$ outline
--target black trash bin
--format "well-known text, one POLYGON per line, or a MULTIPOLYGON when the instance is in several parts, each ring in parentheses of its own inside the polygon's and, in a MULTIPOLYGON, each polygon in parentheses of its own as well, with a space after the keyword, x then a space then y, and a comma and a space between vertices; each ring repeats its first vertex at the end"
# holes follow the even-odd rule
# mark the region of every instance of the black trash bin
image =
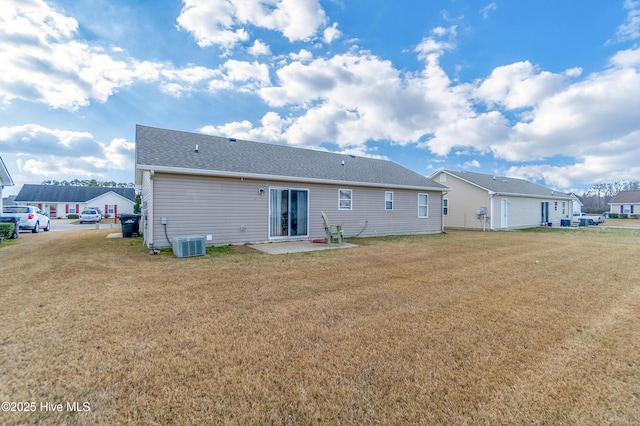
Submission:
POLYGON ((121 223, 122 233, 122 238, 131 238, 139 234, 139 223, 140 215, 136 214, 120 214, 119 217, 121 223))

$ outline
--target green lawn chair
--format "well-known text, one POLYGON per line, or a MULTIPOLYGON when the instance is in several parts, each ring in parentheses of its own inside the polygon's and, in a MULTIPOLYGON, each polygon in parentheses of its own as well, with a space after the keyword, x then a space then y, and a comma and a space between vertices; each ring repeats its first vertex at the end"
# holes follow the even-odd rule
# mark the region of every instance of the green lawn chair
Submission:
POLYGON ((322 217, 325 231, 326 233, 327 243, 331 246, 334 244, 340 245, 343 244, 343 233, 341 225, 336 225, 333 229, 331 225, 330 225, 326 215, 324 212, 321 212, 322 217))

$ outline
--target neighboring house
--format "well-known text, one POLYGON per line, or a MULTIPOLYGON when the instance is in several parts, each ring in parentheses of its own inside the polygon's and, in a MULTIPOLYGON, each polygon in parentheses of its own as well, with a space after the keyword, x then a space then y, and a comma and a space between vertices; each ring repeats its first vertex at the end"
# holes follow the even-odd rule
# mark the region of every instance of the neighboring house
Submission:
POLYGON ((19 204, 36 206, 53 218, 65 218, 70 214, 78 214, 88 207, 96 207, 102 210, 102 214, 108 214, 112 217, 125 213, 132 214, 135 201, 135 190, 131 188, 123 188, 76 186, 40 185, 24 184, 14 201, 19 204))
POLYGON ((0 215, 2 214, 3 208, 3 197, 2 193, 5 186, 13 186, 14 183, 1 157, 0 158, 0 215))
POLYGON ((573 216, 579 216, 582 212, 583 203, 581 202, 580 197, 573 193, 568 194, 571 196, 573 201, 572 208, 573 216))
POLYGON ((572 206, 573 198, 569 195, 520 179, 495 176, 473 172, 442 170, 432 175, 432 179, 450 188, 449 192, 443 196, 443 213, 445 227, 492 230, 524 228, 551 223, 553 227, 561 225, 561 219, 570 219, 572 215, 572 206))
POLYGON ((640 214, 640 191, 620 191, 612 198, 608 204, 610 205, 610 213, 629 214, 629 215, 636 214, 640 214))
POLYGON ((141 189, 142 207, 142 229, 146 246, 167 247, 173 237, 195 235, 205 236, 207 245, 237 244, 255 242, 325 238, 321 215, 324 210, 332 225, 341 224, 345 236, 369 236, 399 234, 439 233, 443 231, 441 199, 446 187, 391 161, 219 137, 137 125, 136 130, 136 184, 141 189))

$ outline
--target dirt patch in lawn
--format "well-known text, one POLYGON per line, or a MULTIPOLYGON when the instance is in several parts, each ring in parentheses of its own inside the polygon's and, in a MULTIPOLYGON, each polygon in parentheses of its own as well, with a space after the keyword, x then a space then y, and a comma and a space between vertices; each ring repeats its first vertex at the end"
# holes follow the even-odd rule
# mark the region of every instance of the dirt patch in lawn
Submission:
POLYGON ((27 235, 0 250, 0 401, 37 402, 34 412, 1 412, 1 424, 272 424, 634 424, 640 417, 640 231, 607 229, 591 230, 542 229, 537 232, 474 232, 450 231, 446 234, 372 239, 358 248, 271 256, 258 253, 218 252, 197 258, 179 259, 169 253, 150 256, 139 239, 106 239, 107 229, 27 235), (64 412, 40 409, 46 402, 63 404, 64 412), (86 412, 69 411, 66 402, 79 402, 86 412))
POLYGON ((257 252, 257 250, 247 245, 233 245, 231 246, 234 251, 242 253, 252 253, 257 252))

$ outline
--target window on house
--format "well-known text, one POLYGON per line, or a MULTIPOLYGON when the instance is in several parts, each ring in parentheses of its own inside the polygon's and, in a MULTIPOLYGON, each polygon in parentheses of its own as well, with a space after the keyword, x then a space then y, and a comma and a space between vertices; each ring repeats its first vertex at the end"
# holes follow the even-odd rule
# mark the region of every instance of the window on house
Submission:
POLYGON ((448 199, 443 199, 443 214, 444 216, 448 216, 448 208, 449 210, 448 203, 448 199))
POLYGON ((565 215, 566 213, 566 202, 563 202, 562 205, 562 214, 565 215))
POLYGON ((393 192, 389 191, 386 191, 385 194, 385 210, 393 210, 393 192))
POLYGON ((338 189, 338 206, 339 210, 352 210, 352 189, 338 189))
POLYGON ((428 216, 428 194, 418 194, 418 217, 423 218, 427 218, 428 216))
POLYGON ((554 211, 557 211, 558 207, 558 203, 556 200, 554 203, 554 211))
POLYGON ((69 209, 68 210, 69 214, 75 214, 76 212, 75 205, 69 205, 69 209))
POLYGON ((446 175, 445 173, 441 173, 440 176, 440 182, 446 182, 446 175))
POLYGON ((108 205, 107 208, 107 213, 112 214, 114 214, 114 205, 108 205))

